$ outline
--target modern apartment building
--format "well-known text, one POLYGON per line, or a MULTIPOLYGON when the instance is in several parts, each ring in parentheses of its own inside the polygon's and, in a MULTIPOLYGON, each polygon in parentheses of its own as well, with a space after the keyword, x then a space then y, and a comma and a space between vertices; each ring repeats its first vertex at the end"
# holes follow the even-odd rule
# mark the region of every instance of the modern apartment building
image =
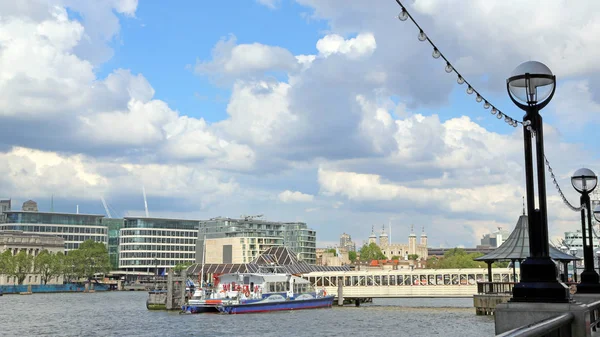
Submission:
POLYGON ((137 217, 125 217, 123 226, 120 230, 119 243, 119 270, 136 273, 164 273, 166 269, 171 268, 179 264, 194 263, 195 257, 196 241, 198 237, 198 221, 191 220, 137 217))
MULTIPOLYGON (((242 219, 222 218, 215 218, 208 220, 199 221, 198 242, 196 249, 196 262, 201 264, 202 260, 203 239, 206 234, 207 247, 211 244, 223 257, 223 262, 216 263, 227 263, 231 251, 231 261, 233 261, 235 251, 241 252, 241 263, 250 261, 269 248, 281 244, 294 252, 299 260, 312 264, 316 264, 316 232, 308 228, 305 222, 277 222, 261 220, 256 217, 249 216, 242 219), (239 240, 223 240, 223 239, 237 238, 239 240)), ((210 258, 209 252, 206 259, 210 258)))

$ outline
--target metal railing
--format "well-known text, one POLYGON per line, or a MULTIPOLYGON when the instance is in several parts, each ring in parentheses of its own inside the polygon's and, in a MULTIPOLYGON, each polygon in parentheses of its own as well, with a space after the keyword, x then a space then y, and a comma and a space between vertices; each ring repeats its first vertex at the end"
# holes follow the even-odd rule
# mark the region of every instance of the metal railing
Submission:
POLYGON ((511 330, 496 336, 498 337, 571 337, 571 324, 574 319, 574 315, 571 313, 566 313, 538 322, 511 330))
POLYGON ((512 294, 512 288, 517 283, 513 282, 477 282, 477 290, 478 294, 512 294))
POLYGON ((592 332, 598 332, 600 329, 600 301, 590 303, 586 305, 590 309, 589 313, 590 317, 590 328, 592 332))

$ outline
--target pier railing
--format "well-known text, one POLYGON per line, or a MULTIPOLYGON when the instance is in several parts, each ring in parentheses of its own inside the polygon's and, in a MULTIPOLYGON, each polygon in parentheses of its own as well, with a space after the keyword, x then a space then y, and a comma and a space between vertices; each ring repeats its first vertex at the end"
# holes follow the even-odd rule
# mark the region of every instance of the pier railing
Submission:
POLYGON ((477 282, 477 290, 478 294, 511 294, 513 287, 516 283, 514 282, 477 282))

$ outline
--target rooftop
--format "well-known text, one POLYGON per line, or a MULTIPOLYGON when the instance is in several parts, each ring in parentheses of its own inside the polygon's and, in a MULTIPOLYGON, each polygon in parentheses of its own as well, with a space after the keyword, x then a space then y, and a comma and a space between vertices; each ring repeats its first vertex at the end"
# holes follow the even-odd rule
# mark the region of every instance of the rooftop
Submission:
POLYGON ((50 215, 58 215, 79 216, 84 216, 101 217, 105 217, 104 215, 94 214, 74 213, 51 212, 26 211, 20 211, 22 210, 16 211, 10 210, 3 213, 8 214, 29 214, 50 215))

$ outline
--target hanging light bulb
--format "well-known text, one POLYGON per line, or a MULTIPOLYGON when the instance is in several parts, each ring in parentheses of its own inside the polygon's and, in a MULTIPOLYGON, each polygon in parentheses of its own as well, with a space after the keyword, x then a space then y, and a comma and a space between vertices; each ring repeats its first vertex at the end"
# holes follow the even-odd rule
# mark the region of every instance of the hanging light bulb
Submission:
POLYGON ((403 7, 402 10, 400 14, 398 15, 398 19, 401 21, 406 21, 408 18, 408 14, 407 12, 403 7))
POLYGON ((476 99, 477 102, 480 102, 484 99, 478 94, 477 94, 476 99))
POLYGON ((445 70, 447 73, 451 73, 453 71, 453 67, 452 66, 448 61, 447 64, 445 68, 445 70))
POLYGON ((420 32, 418 36, 418 38, 420 41, 424 41, 428 38, 427 37, 423 30, 420 30, 420 32))
POLYGON ((504 118, 505 116, 505 121, 508 122, 510 118, 509 117, 505 115, 504 118))
POLYGON ((504 114, 500 112, 496 115, 498 119, 502 119, 503 115, 504 114))
POLYGON ((466 91, 468 94, 472 94, 474 91, 474 89, 469 85, 466 91))
POLYGON ((491 111, 491 114, 494 115, 499 111, 494 107, 493 107, 491 111))
POLYGON ((490 106, 489 102, 485 101, 483 106, 485 110, 486 109, 489 109, 490 107, 490 106))
POLYGON ((435 47, 432 54, 433 58, 438 59, 441 55, 440 51, 436 48, 435 47))
POLYGON ((457 79, 457 83, 461 85, 465 82, 464 78, 463 77, 459 75, 457 79))

